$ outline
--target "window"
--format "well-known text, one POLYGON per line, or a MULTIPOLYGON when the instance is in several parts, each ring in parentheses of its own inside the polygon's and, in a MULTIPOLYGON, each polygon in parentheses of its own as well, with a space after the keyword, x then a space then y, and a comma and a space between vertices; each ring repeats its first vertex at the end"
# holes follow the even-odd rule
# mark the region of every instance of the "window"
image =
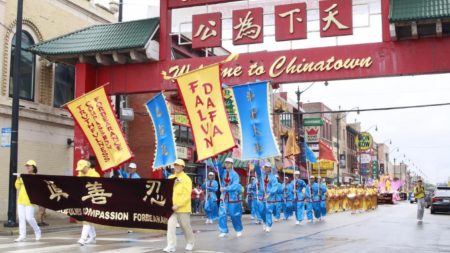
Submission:
POLYGON ((292 114, 290 113, 284 113, 280 115, 280 120, 282 125, 286 127, 291 128, 292 126, 292 114))
MULTIPOLYGON (((21 63, 20 70, 20 84, 19 95, 20 99, 23 99, 33 101, 34 99, 34 83, 35 61, 35 56, 33 53, 23 50, 28 48, 35 43, 29 33, 22 31, 22 46, 20 62, 21 63)), ((10 68, 9 96, 12 97, 13 95, 13 83, 14 63, 14 59, 15 41, 16 37, 14 36, 12 40, 10 68)))
POLYGON ((75 67, 68 65, 61 64, 57 64, 55 69, 54 88, 53 103, 54 107, 59 107, 70 101, 74 98, 75 76, 75 67))

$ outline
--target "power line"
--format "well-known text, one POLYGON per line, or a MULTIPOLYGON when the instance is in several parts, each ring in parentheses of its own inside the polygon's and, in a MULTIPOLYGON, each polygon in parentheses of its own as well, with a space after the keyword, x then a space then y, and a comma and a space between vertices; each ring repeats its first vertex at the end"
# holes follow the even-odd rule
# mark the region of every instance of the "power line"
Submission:
MULTIPOLYGON (((446 106, 450 106, 450 103, 441 103, 437 104, 428 104, 420 105, 404 106, 390 107, 372 108, 360 109, 340 110, 325 111, 305 112, 300 113, 303 114, 309 114, 328 113, 338 113, 355 112, 360 113, 358 112, 377 111, 397 110, 406 109, 420 108, 433 107, 446 106)), ((295 113, 293 114, 299 114, 297 113, 299 112, 295 113)))

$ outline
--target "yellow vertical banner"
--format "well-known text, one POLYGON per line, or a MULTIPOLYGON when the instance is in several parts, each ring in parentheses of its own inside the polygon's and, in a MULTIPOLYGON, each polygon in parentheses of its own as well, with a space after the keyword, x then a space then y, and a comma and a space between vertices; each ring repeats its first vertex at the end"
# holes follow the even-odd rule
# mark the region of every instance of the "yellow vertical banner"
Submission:
POLYGON ((232 133, 225 108, 220 77, 220 64, 215 64, 188 73, 176 78, 177 85, 184 102, 185 107, 187 112, 194 137, 198 158, 198 162, 220 154, 236 146, 232 133))
POLYGON ((131 159, 133 155, 126 141, 125 137, 119 124, 116 116, 111 106, 109 99, 103 86, 73 100, 65 105, 84 134, 95 154, 101 168, 104 171, 117 167, 131 159))

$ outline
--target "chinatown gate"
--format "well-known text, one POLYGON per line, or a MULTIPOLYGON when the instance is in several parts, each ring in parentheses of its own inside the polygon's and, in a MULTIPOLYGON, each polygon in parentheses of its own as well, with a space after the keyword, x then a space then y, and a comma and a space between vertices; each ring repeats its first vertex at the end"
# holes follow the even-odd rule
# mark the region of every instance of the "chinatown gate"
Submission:
MULTIPOLYGON (((230 85, 269 79, 275 84, 316 81, 444 73, 450 73, 450 6, 444 6, 444 14, 422 5, 418 2, 427 2, 431 6, 435 0, 423 1, 399 0, 372 0, 379 3, 381 15, 381 37, 379 42, 371 43, 275 51, 264 51, 249 53, 242 53, 230 61, 222 64, 222 82, 230 85)), ((32 48, 34 52, 51 61, 76 63, 76 97, 108 83, 107 91, 110 95, 121 94, 152 93, 175 90, 176 86, 171 78, 202 66, 222 61, 228 56, 217 56, 173 59, 172 13, 175 9, 218 4, 228 4, 239 1, 213 0, 161 0, 160 6, 159 35, 159 51, 152 41, 146 44, 146 49, 150 43, 155 52, 122 49, 80 53, 47 53, 45 46, 59 41, 57 39, 42 43, 32 48)), ((363 1, 353 0, 300 0, 298 1, 272 1, 271 6, 267 7, 267 1, 261 1, 264 8, 258 6, 258 1, 251 1, 252 7, 232 10, 232 37, 232 45, 246 45, 264 42, 264 18, 270 16, 274 19, 274 31, 275 42, 299 40, 307 39, 307 18, 312 5, 318 17, 321 38, 353 35, 352 7, 363 1)), ((202 49, 222 47, 222 24, 225 20, 220 12, 210 12, 192 15, 192 48, 202 49)), ((87 144, 80 129, 75 126, 74 147, 87 144)), ((74 162, 81 158, 81 151, 74 148, 74 162)))

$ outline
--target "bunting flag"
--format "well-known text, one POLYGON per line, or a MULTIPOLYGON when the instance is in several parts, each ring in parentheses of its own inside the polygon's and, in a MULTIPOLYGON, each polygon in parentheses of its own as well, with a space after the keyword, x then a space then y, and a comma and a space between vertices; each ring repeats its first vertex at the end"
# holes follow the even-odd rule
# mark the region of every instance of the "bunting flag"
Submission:
POLYGON ((153 164, 153 169, 157 169, 173 164, 177 158, 176 154, 176 148, 173 131, 171 118, 169 112, 164 95, 160 93, 148 101, 145 105, 147 109, 152 120, 155 132, 156 146, 154 159, 153 164))
POLYGON ((109 99, 103 86, 102 86, 73 100, 65 105, 71 114, 73 118, 84 134, 96 156, 100 166, 103 171, 118 167, 134 157, 127 143, 115 113, 114 113, 109 99))
POLYGON ((233 87, 234 98, 234 102, 237 108, 240 130, 242 154, 242 160, 248 160, 261 159, 271 157, 280 156, 280 152, 273 132, 270 111, 271 113, 269 98, 269 83, 266 81, 263 81, 254 83, 241 85, 233 87))
POLYGON ((304 142, 304 146, 306 158, 306 160, 312 163, 317 163, 317 158, 316 158, 314 153, 307 144, 308 143, 304 142))
POLYGON ((176 78, 177 85, 184 102, 185 107, 191 124, 197 151, 198 161, 202 161, 209 158, 229 150, 236 146, 225 108, 220 77, 220 64, 214 64, 185 74, 176 78))
POLYGON ((336 159, 334 156, 332 149, 327 145, 321 141, 319 141, 319 160, 336 161, 336 159))
POLYGON ((285 147, 284 156, 287 157, 298 155, 300 152, 300 148, 297 143, 297 138, 296 138, 294 129, 292 129, 288 131, 288 136, 285 147))

